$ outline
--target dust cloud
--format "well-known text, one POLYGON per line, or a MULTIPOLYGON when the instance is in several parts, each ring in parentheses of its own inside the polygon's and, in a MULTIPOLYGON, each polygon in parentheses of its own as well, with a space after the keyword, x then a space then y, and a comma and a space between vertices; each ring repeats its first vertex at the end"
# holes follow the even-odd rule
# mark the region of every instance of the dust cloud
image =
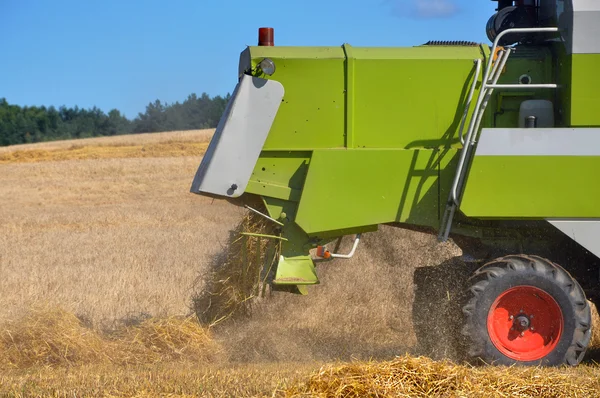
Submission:
MULTIPOLYGON (((455 336, 460 327, 455 323, 461 312, 456 305, 458 292, 456 288, 472 271, 460 260, 461 250, 454 245, 438 243, 435 236, 382 225, 378 231, 363 235, 355 257, 349 260, 339 259, 318 263, 317 268, 320 284, 309 287, 309 294, 305 296, 276 291, 255 309, 251 317, 227 321, 215 327, 215 337, 220 340, 226 351, 227 360, 232 362, 295 361, 330 361, 356 359, 388 359, 402 354, 426 355, 432 358, 456 358, 458 354, 454 344, 455 336)), ((354 236, 347 236, 341 240, 340 252, 349 252, 354 236)))

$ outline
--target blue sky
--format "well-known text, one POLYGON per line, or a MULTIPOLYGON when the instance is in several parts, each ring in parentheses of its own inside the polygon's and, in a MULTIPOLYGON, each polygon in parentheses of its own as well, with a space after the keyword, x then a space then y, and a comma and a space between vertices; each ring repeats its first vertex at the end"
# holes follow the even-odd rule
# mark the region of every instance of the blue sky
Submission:
POLYGON ((409 46, 422 44, 429 40, 468 40, 487 43, 484 25, 498 3, 488 0, 280 0, 245 1, 237 0, 210 1, 198 0, 144 1, 108 0, 60 1, 0 0, 0 98, 5 97, 10 104, 97 107, 105 111, 116 108, 131 118, 144 111, 147 104, 157 99, 168 102, 183 101, 190 93, 216 95, 223 95, 234 90, 239 53, 248 45, 256 45, 258 27, 271 25, 275 30, 275 45, 339 45, 346 43, 356 46, 409 46))

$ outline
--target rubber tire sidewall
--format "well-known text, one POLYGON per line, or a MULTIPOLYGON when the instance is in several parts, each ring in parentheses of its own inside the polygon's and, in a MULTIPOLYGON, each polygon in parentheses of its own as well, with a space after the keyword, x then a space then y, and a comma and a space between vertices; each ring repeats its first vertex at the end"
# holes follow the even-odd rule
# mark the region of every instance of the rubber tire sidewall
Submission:
POLYGON ((473 337, 477 336, 482 349, 481 358, 496 358, 492 364, 505 365, 514 365, 512 364, 555 366, 566 363, 567 353, 574 341, 574 337, 577 330, 577 314, 576 305, 571 300, 569 293, 560 286, 552 278, 551 274, 542 275, 531 268, 521 271, 506 269, 506 274, 495 278, 488 279, 489 283, 485 289, 478 294, 471 320, 475 324, 469 325, 473 337), (558 343, 552 351, 543 358, 532 361, 520 361, 508 357, 497 349, 490 339, 487 326, 488 316, 491 306, 498 297, 507 290, 519 286, 533 286, 543 290, 551 296, 557 303, 561 310, 563 319, 562 332, 558 343))

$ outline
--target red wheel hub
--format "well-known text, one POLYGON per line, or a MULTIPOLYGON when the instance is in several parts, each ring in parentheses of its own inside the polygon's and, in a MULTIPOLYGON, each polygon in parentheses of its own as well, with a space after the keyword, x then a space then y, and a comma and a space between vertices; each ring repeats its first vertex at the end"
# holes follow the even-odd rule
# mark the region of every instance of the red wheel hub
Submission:
POLYGON ((512 359, 523 361, 531 361, 538 360, 549 354, 556 346, 561 337, 563 326, 563 315, 558 303, 547 292, 532 286, 517 286, 502 293, 495 301, 490 308, 487 321, 488 333, 492 342, 501 353, 512 359))

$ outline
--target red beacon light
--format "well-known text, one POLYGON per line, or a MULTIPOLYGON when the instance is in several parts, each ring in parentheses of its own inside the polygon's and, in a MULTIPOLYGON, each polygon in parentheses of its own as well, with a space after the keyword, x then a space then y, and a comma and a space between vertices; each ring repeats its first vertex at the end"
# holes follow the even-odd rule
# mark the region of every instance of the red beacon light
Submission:
POLYGON ((258 31, 258 46, 274 46, 274 29, 269 27, 261 27, 258 31))

